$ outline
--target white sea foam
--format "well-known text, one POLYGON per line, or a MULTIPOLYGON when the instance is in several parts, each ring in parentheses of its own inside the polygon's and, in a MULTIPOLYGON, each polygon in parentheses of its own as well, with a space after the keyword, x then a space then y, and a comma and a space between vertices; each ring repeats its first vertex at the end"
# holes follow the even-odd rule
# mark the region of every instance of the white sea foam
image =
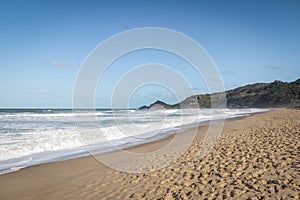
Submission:
POLYGON ((89 154, 85 145, 99 152, 103 152, 111 150, 111 145, 126 146, 130 146, 155 140, 166 136, 170 133, 191 126, 195 126, 199 123, 211 120, 244 116, 254 113, 266 111, 262 109, 228 109, 224 110, 208 109, 189 109, 184 110, 166 110, 144 111, 127 110, 83 111, 50 110, 41 112, 0 112, 0 174, 20 169, 32 165, 83 156, 89 154))

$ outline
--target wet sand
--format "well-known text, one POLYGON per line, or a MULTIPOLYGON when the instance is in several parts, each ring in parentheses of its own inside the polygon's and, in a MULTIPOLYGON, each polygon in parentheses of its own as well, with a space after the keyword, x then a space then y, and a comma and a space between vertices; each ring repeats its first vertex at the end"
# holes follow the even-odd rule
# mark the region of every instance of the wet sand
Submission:
MULTIPOLYGON (((192 144, 184 154, 164 168, 146 173, 132 173, 116 171, 100 163, 93 157, 86 157, 70 160, 33 166, 8 174, 0 175, 0 199, 95 199, 282 199, 300 199, 300 110, 275 109, 269 112, 254 115, 226 122, 222 133, 215 147, 203 158, 199 158, 199 151, 208 126, 200 127, 192 144)), ((172 137, 131 148, 127 151, 136 152, 146 152, 158 149, 170 142, 172 137)), ((107 157, 115 159, 117 155, 113 153, 106 153, 107 157)), ((164 158, 159 157, 150 162, 159 162, 164 158)), ((180 133, 182 137, 188 136, 191 132, 180 133)), ((130 162, 133 160, 124 158, 124 162, 130 162)))

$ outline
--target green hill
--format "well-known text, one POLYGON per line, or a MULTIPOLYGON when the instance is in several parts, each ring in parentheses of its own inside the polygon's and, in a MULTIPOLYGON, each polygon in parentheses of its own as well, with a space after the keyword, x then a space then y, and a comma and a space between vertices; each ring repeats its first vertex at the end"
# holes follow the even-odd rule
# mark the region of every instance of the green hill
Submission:
POLYGON ((160 106, 166 109, 191 108, 211 108, 211 96, 216 95, 226 95, 227 105, 228 108, 266 108, 287 107, 300 108, 300 79, 293 82, 289 82, 275 81, 271 83, 262 83, 250 84, 245 86, 239 87, 235 89, 226 91, 225 93, 205 94, 194 95, 185 99, 185 100, 179 103, 172 105, 170 105, 161 101, 157 101, 149 106, 143 106, 139 109, 159 109, 160 106))

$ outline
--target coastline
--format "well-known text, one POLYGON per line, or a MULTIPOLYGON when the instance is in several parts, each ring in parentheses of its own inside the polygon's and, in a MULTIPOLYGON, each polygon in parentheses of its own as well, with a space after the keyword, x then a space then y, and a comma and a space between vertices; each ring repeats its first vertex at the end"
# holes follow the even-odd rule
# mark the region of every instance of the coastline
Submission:
MULTIPOLYGON (((62 112, 59 110, 51 110, 50 113, 44 113, 44 110, 32 110, 28 113, 22 114, 23 110, 17 110, 17 113, 21 113, 21 119, 12 115, 8 115, 12 120, 23 120, 27 122, 35 119, 37 123, 44 123, 40 131, 31 132, 30 141, 25 134, 14 139, 14 132, 15 128, 12 124, 8 125, 13 131, 7 136, 8 142, 4 139, 5 143, 14 145, 5 145, 0 146, 2 150, 0 165, 0 175, 20 170, 30 166, 73 159, 88 156, 92 153, 94 155, 117 151, 128 148, 163 139, 172 135, 192 129, 196 132, 196 127, 223 122, 226 120, 233 120, 244 116, 248 116, 252 114, 268 111, 270 109, 226 109, 226 118, 220 118, 219 113, 214 114, 210 113, 209 109, 202 109, 201 113, 195 112, 187 109, 188 112, 179 113, 183 119, 189 119, 184 122, 177 119, 178 110, 168 110, 167 112, 157 113, 159 116, 167 114, 169 119, 164 123, 159 123, 160 125, 145 123, 142 126, 142 130, 136 129, 126 137, 122 130, 127 130, 127 127, 121 124, 115 130, 115 125, 110 121, 111 125, 104 128, 103 132, 112 138, 105 141, 97 134, 99 130, 95 129, 89 129, 96 134, 91 137, 95 137, 91 144, 82 145, 86 142, 80 141, 80 136, 73 132, 73 118, 69 119, 73 114, 72 110, 66 110, 62 112), (40 141, 41 140, 44 142, 37 142, 34 146, 31 141, 40 141), (58 128, 53 128, 53 123, 57 123, 58 128), (211 119, 205 116, 212 114, 211 119), (195 117, 200 119, 194 121, 195 117), (47 134, 47 140, 44 139, 47 134), (146 130, 144 127, 148 127, 146 130), (124 135, 120 138, 118 137, 124 135)), ((111 111, 103 110, 98 113, 101 116, 109 116, 111 111)), ((25 128, 24 133, 32 127, 32 123, 26 123, 22 125, 25 128)), ((144 114, 137 112, 135 117, 142 119, 144 114)), ((15 110, 5 110, 5 114, 10 113, 15 113, 15 110)), ((123 115, 122 111, 117 110, 118 114, 123 115)), ((90 114, 85 113, 81 113, 85 116, 90 114)), ((165 121, 164 116, 160 120, 165 121)), ((85 119, 79 117, 79 121, 85 119)), ((83 140, 90 140, 84 137, 83 140)), ((192 141, 185 141, 189 143, 192 141)))
MULTIPOLYGON (((92 156, 83 157, 62 161, 31 166, 11 173, 0 175, 0 199, 51 199, 55 198, 62 199, 126 199, 155 198, 182 197, 201 198, 217 196, 224 196, 235 198, 239 195, 253 197, 263 195, 267 198, 292 195, 296 198, 299 197, 299 169, 299 152, 293 152, 300 148, 296 140, 290 144, 286 143, 287 138, 281 134, 277 137, 271 137, 273 143, 280 146, 282 151, 291 145, 295 148, 287 152, 286 160, 275 162, 276 157, 269 156, 275 153, 270 145, 260 152, 252 153, 250 149, 246 149, 248 145, 264 145, 260 143, 270 138, 263 138, 270 132, 274 134, 283 129, 280 125, 286 125, 287 130, 297 131, 297 123, 299 126, 300 110, 275 109, 270 111, 237 118, 226 120, 217 146, 207 156, 200 160, 196 154, 203 139, 208 126, 200 126, 192 144, 188 151, 174 162, 162 169, 152 172, 141 174, 136 174, 116 171, 100 163, 92 156), (245 146, 239 155, 230 144, 230 140, 236 141, 237 145, 245 146), (249 177, 256 178, 259 183, 248 183, 246 177, 239 179, 245 173, 250 173, 249 177), (250 163, 253 158, 262 159, 259 167, 255 168, 256 164, 250 163), (283 168, 296 163, 295 170, 283 168), (261 165, 270 167, 267 172, 261 165), (237 182, 230 185, 227 180, 237 182), (231 160, 226 157, 235 155, 231 160), (277 140, 281 140, 282 144, 277 144, 277 140), (249 152, 243 156, 242 151, 249 152), (286 177, 281 181, 280 176, 286 177), (228 169, 221 171, 222 167, 228 169), (240 162, 241 167, 236 166, 240 162), (274 170, 275 175, 270 173, 274 170), (294 123, 296 127, 291 127, 294 123), (226 189, 221 191, 221 187, 226 189), (258 139, 255 137, 263 137, 258 139)), ((131 147, 125 150, 132 152, 144 152, 153 151, 167 144, 173 137, 172 135, 164 139, 131 147)), ((116 152, 104 153, 109 157, 114 158, 116 152)), ((300 139, 294 132, 290 137, 294 137, 300 139)), ((184 131, 183 135, 191 133, 184 131)))

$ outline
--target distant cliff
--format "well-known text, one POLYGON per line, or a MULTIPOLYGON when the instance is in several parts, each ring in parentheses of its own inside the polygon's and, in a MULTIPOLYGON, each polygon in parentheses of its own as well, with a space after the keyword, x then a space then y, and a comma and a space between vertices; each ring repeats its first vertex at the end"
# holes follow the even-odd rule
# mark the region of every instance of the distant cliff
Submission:
MULTIPOLYGON (((271 83, 262 83, 250 84, 245 86, 239 87, 235 89, 226 91, 225 93, 227 101, 227 108, 268 108, 285 107, 289 107, 300 108, 300 79, 293 82, 289 82, 275 81, 271 83)), ((216 93, 211 95, 209 94, 194 95, 185 99, 185 100, 179 103, 172 105, 165 103, 161 101, 157 101, 149 106, 143 106, 139 109, 162 109, 160 108, 168 109, 189 108, 193 108, 197 107, 202 108, 211 108, 211 96, 214 95, 219 95, 222 93, 216 93)))

